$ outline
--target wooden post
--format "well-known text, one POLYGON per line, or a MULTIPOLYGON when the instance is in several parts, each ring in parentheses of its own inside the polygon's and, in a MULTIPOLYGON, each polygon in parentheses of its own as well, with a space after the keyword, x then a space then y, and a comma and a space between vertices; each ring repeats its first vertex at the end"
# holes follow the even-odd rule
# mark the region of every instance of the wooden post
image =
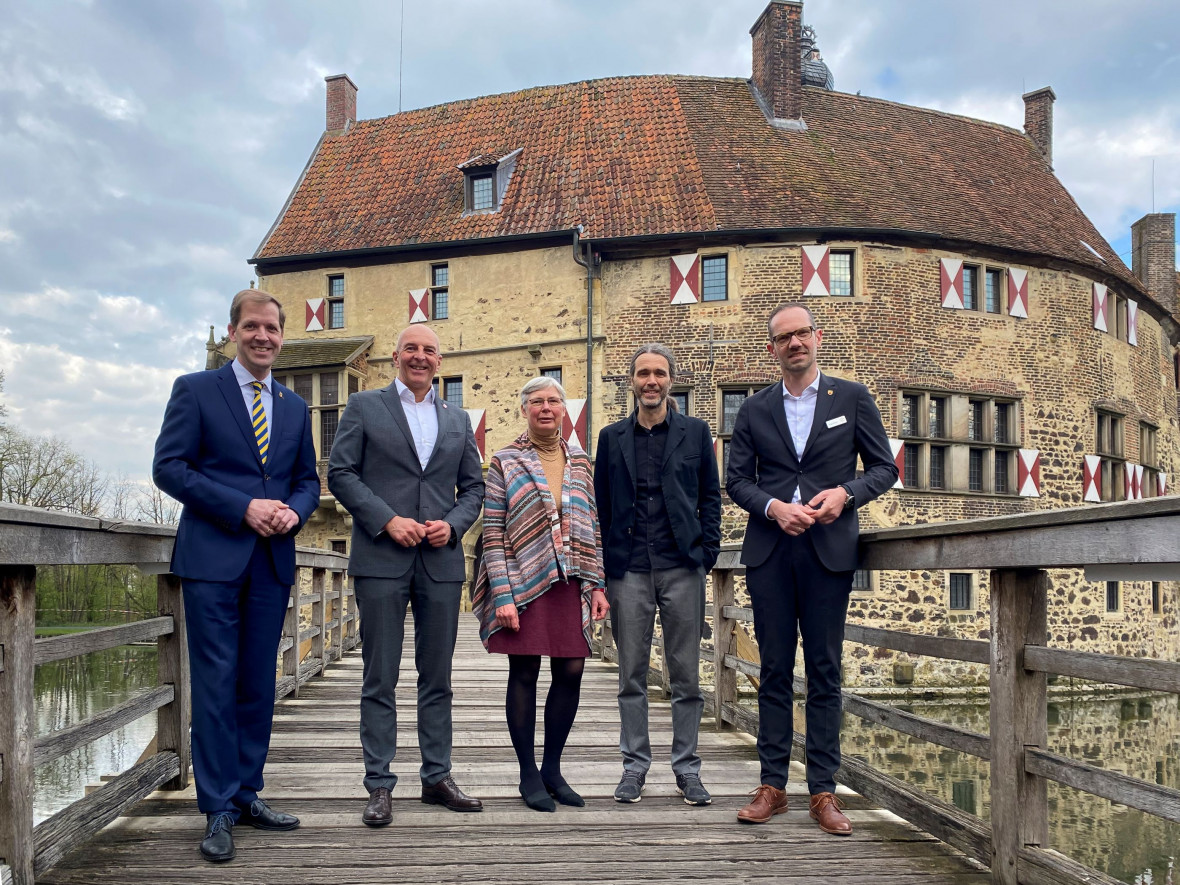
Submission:
POLYGON ((191 709, 191 690, 185 614, 180 580, 175 575, 165 574, 157 577, 157 601, 159 614, 173 619, 173 632, 158 637, 158 685, 172 684, 174 691, 174 700, 157 711, 157 751, 173 751, 178 755, 180 766, 179 775, 161 786, 166 790, 182 790, 188 786, 191 755, 190 731, 191 709))
POLYGON ((1046 674, 1024 670, 1023 664, 1025 645, 1044 646, 1047 640, 1047 573, 1041 570, 1005 569, 991 572, 991 650, 990 695, 992 866, 993 881, 999 885, 1018 885, 1018 851, 1024 846, 1048 846, 1047 787, 1044 779, 1025 772, 1025 747, 1044 748, 1047 742, 1046 696, 1046 674))
POLYGON ((711 573, 713 604, 714 682, 714 714, 717 731, 727 728, 723 715, 724 705, 737 703, 737 675, 735 670, 728 669, 725 664, 725 655, 736 655, 734 632, 737 623, 723 614, 725 607, 734 605, 734 571, 727 569, 714 569, 711 573))
POLYGON ((325 568, 312 568, 312 590, 314 598, 312 604, 312 625, 317 631, 312 640, 310 656, 313 661, 319 661, 321 666, 321 674, 327 665, 326 649, 330 647, 325 636, 327 621, 326 612, 327 610, 325 568))
POLYGON ((331 575, 331 581, 332 591, 337 595, 333 605, 333 615, 337 625, 333 632, 332 641, 332 654, 333 660, 340 660, 343 655, 344 620, 346 611, 343 575, 343 570, 335 569, 331 575))
POLYGON ((300 660, 299 619, 299 599, 301 582, 300 577, 302 570, 297 568, 296 581, 288 600, 288 605, 284 620, 281 642, 289 640, 290 644, 282 654, 282 670, 280 679, 292 679, 291 697, 297 698, 299 693, 298 675, 300 660))
POLYGON ((24 565, 0 565, 0 864, 9 867, 15 885, 34 885, 33 805, 34 791, 34 665, 36 568, 24 565))

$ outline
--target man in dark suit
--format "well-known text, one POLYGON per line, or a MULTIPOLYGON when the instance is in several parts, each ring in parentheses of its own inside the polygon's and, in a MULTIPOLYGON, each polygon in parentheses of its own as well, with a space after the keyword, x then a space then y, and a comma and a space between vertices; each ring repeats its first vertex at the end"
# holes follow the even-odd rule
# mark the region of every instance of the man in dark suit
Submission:
POLYGON ((238 346, 236 359, 219 370, 181 376, 175 383, 155 448, 153 477, 158 487, 183 505, 170 569, 182 580, 192 685, 192 755, 199 809, 208 816, 201 853, 212 862, 230 861, 234 855, 232 828, 236 822, 274 831, 298 827, 297 817, 274 811, 259 797, 272 726, 278 642, 295 574, 295 534, 317 507, 320 493, 308 406, 296 394, 274 381, 269 370, 283 343, 284 314, 280 303, 268 293, 250 289, 239 292, 231 302, 229 337, 238 346))
POLYGON ((699 650, 704 612, 705 574, 717 561, 720 542, 720 484, 709 425, 668 407, 675 370, 674 354, 662 344, 646 344, 631 358, 630 375, 636 402, 635 413, 601 430, 596 451, 595 488, 614 637, 619 651, 619 702, 624 773, 613 796, 619 802, 639 802, 652 759, 648 730, 647 681, 655 613, 659 609, 664 653, 671 683, 673 731, 671 760, 678 790, 688 805, 709 805, 712 799, 700 780, 701 761, 695 750, 703 704, 699 681, 699 650))
POLYGON ((726 487, 731 498, 749 513, 742 553, 761 657, 759 748, 762 781, 751 802, 737 813, 740 821, 760 824, 787 809, 785 788, 793 738, 792 685, 797 629, 802 640, 807 681, 806 752, 811 815, 825 832, 848 836, 852 829, 835 796, 835 774, 840 764, 841 662, 845 620, 853 573, 856 568, 859 525, 855 510, 889 490, 899 476, 879 412, 865 386, 823 375, 815 362, 823 335, 807 306, 789 303, 774 309, 769 319, 769 352, 780 364, 783 380, 752 395, 739 410, 730 445, 726 487), (858 455, 864 467, 863 475, 857 476, 858 455))
POLYGON ((464 794, 451 778, 452 704, 451 671, 465 563, 461 540, 479 514, 484 495, 480 458, 467 414, 437 397, 431 385, 441 361, 439 339, 428 326, 415 324, 402 331, 392 358, 398 374, 391 386, 350 396, 339 425, 329 461, 328 486, 353 519, 350 564, 361 620, 364 677, 360 709, 360 734, 366 769, 364 783, 371 796, 361 818, 368 826, 384 826, 392 821, 391 792, 398 779, 389 769, 396 750, 397 718, 395 700, 408 604, 414 616, 421 793, 422 802, 442 805, 454 811, 481 811, 481 802, 464 794))

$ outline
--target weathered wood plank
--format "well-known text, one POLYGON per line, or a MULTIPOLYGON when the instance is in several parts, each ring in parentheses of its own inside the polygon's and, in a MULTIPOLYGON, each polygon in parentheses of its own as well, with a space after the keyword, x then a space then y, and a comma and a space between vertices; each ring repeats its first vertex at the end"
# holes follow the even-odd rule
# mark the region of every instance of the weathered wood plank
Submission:
POLYGON ((33 748, 34 734, 34 658, 36 569, 30 566, 0 564, 0 717, 0 860, 8 866, 17 885, 33 885, 34 859, 32 848, 34 780, 33 748))
POLYGON ((156 710, 174 699, 174 688, 171 684, 136 692, 127 701, 107 709, 73 726, 55 731, 37 738, 34 745, 34 765, 41 765, 58 758, 156 710))
POLYGON ((973 732, 913 714, 845 692, 843 696, 844 710, 867 720, 936 744, 970 754, 986 760, 990 758, 990 740, 988 736, 973 732))
POLYGON ((845 640, 915 654, 954 660, 974 662, 986 664, 990 662, 990 645, 986 641, 961 639, 918 634, 869 627, 854 623, 847 623, 845 629, 845 640))
POLYGON ((1018 871, 1020 882, 1026 885, 1093 885, 1125 885, 1122 881, 1086 866, 1051 849, 1025 847, 1020 850, 1018 858, 1018 871))
POLYGON ((155 640, 160 636, 172 632, 174 625, 172 617, 158 617, 121 625, 101 628, 36 640, 35 664, 39 665, 75 656, 104 650, 135 642, 155 640))
POLYGON ((191 742, 189 725, 191 718, 191 687, 185 613, 180 580, 172 574, 157 577, 157 603, 160 616, 172 618, 175 630, 158 638, 157 684, 174 688, 173 700, 158 710, 156 747, 159 752, 173 751, 178 757, 178 775, 163 785, 164 789, 181 790, 188 786, 191 757, 191 742))
POLYGON ((736 655, 735 631, 738 627, 728 612, 734 606, 734 579, 732 571, 722 571, 714 569, 711 574, 714 610, 722 613, 720 617, 714 617, 713 641, 714 687, 711 702, 706 701, 706 708, 712 710, 715 724, 718 729, 724 728, 725 722, 722 713, 724 707, 737 701, 736 672, 725 664, 726 659, 736 655))
POLYGON ((1045 750, 1030 748, 1025 751, 1025 768, 1028 772, 1145 812, 1176 822, 1180 822, 1180 790, 1159 785, 1119 773, 1091 766, 1045 750))
POLYGON ((1031 670, 1145 689, 1180 693, 1180 662, 1108 655, 1045 647, 1030 646, 1024 650, 1024 666, 1031 670))

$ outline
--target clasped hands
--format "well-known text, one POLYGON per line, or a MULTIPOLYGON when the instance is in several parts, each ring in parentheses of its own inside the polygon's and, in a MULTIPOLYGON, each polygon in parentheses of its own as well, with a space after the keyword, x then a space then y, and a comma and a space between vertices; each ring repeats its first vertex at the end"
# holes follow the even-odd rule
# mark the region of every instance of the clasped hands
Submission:
POLYGON ((285 534, 297 526, 299 522, 299 515, 285 503, 274 499, 252 499, 248 505, 244 518, 250 528, 262 537, 285 534))
POLYGON ((823 525, 832 523, 843 511, 848 496, 844 488, 838 486, 818 492, 808 503, 789 503, 776 499, 772 501, 766 514, 774 520, 782 531, 793 536, 799 535, 816 523, 823 525))
MULTIPOLYGON (((514 603, 508 603, 495 609, 496 624, 502 628, 515 632, 519 630, 520 625, 518 609, 514 603)), ((605 618, 609 612, 610 607, 604 590, 597 588, 591 592, 591 618, 596 621, 605 618)))
POLYGON ((385 532, 397 543, 404 547, 415 547, 424 540, 434 547, 442 547, 450 541, 452 526, 444 520, 428 520, 422 523, 406 517, 393 516, 384 527, 385 532))

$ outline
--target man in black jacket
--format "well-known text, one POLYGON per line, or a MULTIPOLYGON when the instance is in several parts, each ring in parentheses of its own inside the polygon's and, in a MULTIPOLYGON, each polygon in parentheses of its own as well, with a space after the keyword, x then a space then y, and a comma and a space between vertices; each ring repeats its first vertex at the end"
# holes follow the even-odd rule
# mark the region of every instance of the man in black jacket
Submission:
POLYGON ((699 654, 704 608, 705 574, 717 561, 720 543, 720 483, 709 425, 669 407, 669 395, 676 369, 673 352, 662 344, 645 344, 631 358, 630 375, 636 402, 635 413, 601 430, 596 453, 595 486, 613 631, 619 654, 619 702, 624 773, 614 795, 619 802, 639 802, 652 759, 648 732, 647 677, 655 613, 659 609, 664 653, 671 683, 673 724, 672 765, 679 791, 689 805, 708 805, 712 799, 701 783, 697 739, 703 703, 699 682, 699 654))

